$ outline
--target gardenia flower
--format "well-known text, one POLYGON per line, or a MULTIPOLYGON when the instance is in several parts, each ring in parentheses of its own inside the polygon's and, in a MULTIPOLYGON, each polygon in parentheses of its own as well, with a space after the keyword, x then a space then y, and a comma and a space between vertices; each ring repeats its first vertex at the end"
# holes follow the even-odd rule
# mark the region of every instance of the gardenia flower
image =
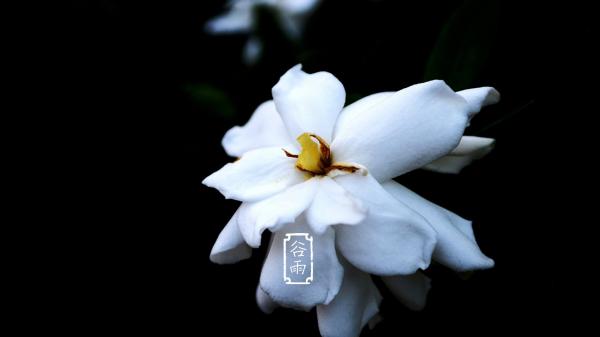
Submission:
POLYGON ((488 152, 494 140, 462 136, 471 119, 483 106, 498 102, 499 94, 494 88, 484 87, 455 92, 440 80, 417 84, 396 92, 386 92, 370 95, 344 108, 345 89, 337 78, 325 71, 307 75, 299 65, 289 70, 272 89, 273 99, 260 105, 246 125, 229 129, 222 142, 228 155, 241 157, 204 179, 203 184, 218 189, 226 198, 241 201, 241 205, 218 237, 210 256, 213 263, 233 263, 251 256, 251 247, 259 247, 263 231, 267 229, 273 233, 257 291, 258 306, 269 313, 278 305, 307 311, 316 306, 320 332, 324 336, 358 336, 363 326, 376 316, 381 297, 369 274, 377 275, 406 306, 416 310, 423 308, 430 280, 420 271, 428 267, 432 258, 457 271, 491 268, 495 263, 480 251, 473 233, 471 222, 422 198, 391 179, 421 167, 444 172, 457 172, 471 161, 488 152), (283 252, 282 241, 286 233, 309 233, 314 239, 314 281, 307 285, 287 285, 282 278, 283 252))
MULTIPOLYGON (((248 33, 253 34, 256 23, 256 7, 261 6, 272 8, 277 15, 283 31, 292 39, 298 39, 301 35, 305 20, 321 0, 233 0, 228 3, 229 10, 225 13, 207 22, 206 29, 209 33, 216 34, 248 33)), ((245 61, 249 63, 255 62, 262 52, 262 41, 257 37, 251 35, 244 48, 243 56, 245 61)))

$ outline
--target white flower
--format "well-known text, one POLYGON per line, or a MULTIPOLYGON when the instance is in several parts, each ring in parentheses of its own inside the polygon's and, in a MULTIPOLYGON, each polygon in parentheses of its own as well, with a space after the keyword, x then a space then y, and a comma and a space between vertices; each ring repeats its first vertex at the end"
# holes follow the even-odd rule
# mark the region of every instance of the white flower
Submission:
POLYGON ((457 271, 491 268, 495 263, 479 250, 469 221, 424 199, 391 179, 404 173, 422 167, 443 172, 457 172, 475 158, 482 156, 491 148, 493 140, 462 136, 470 120, 483 106, 497 102, 500 96, 494 88, 484 87, 455 92, 439 80, 414 85, 399 91, 370 95, 344 108, 345 91, 338 79, 326 71, 307 75, 299 65, 289 70, 272 89, 273 100, 262 104, 244 127, 233 127, 224 136, 223 145, 228 154, 242 158, 207 177, 203 183, 220 191, 225 197, 241 201, 241 205, 217 239, 210 256, 215 263, 233 263, 250 256, 252 248, 261 245, 261 234, 266 229, 271 230, 273 242, 281 242, 287 232, 305 232, 314 236, 315 252, 315 276, 313 283, 305 286, 288 286, 282 280, 282 244, 271 244, 261 275, 256 297, 260 308, 269 313, 277 305, 306 310, 316 306, 320 332, 324 336, 358 336, 363 326, 376 315, 381 297, 368 274, 378 275, 398 298, 411 309, 423 309, 430 280, 419 271, 427 268, 432 258, 457 271))
POLYGON ((207 22, 206 29, 209 33, 216 34, 246 33, 251 35, 246 44, 243 51, 244 60, 248 63, 254 63, 258 58, 262 51, 262 41, 257 37, 252 35, 256 24, 256 7, 263 6, 273 9, 277 16, 284 32, 292 39, 298 39, 301 35, 306 18, 313 11, 320 0, 233 0, 228 3, 228 11, 225 13, 207 22))

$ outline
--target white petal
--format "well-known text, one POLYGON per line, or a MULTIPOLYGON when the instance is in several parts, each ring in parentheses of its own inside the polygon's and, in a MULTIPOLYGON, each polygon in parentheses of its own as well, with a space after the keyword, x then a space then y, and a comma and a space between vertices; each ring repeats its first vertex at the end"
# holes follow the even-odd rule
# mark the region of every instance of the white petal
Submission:
POLYGON ((331 227, 322 235, 315 235, 301 217, 297 223, 287 225, 275 234, 262 270, 260 280, 260 287, 279 305, 308 311, 317 304, 329 304, 337 294, 341 286, 344 273, 344 270, 338 261, 335 249, 334 231, 331 227), (305 285, 286 285, 283 278, 283 241, 286 233, 308 233, 313 236, 314 266, 312 283, 305 285))
POLYGON ((420 271, 411 275, 399 275, 386 277, 382 277, 382 280, 391 291, 397 299, 410 309, 418 311, 423 309, 425 306, 428 292, 431 287, 431 280, 420 271))
POLYGON ((372 274, 389 276, 400 274, 404 275, 414 273, 419 269, 424 269, 429 265, 432 253, 435 246, 435 232, 429 225, 423 217, 392 197, 372 176, 350 175, 337 177, 336 181, 349 192, 363 201, 369 210, 366 219, 360 224, 353 226, 336 226, 336 241, 338 249, 348 261, 361 270, 372 274))
POLYGON ((463 90, 456 93, 466 100, 469 106, 469 114, 473 115, 479 112, 482 107, 489 105, 498 103, 500 100, 500 96, 499 92, 495 89, 491 87, 478 87, 480 88, 475 88, 463 90))
POLYGON ((332 179, 326 176, 324 177, 314 178, 319 180, 318 189, 311 204, 306 213, 307 220, 313 230, 318 234, 322 234, 329 226, 337 224, 355 225, 361 222, 367 214, 367 210, 361 201, 354 197, 332 179))
POLYGON ((434 259, 439 262, 457 271, 465 271, 490 268, 494 266, 494 261, 483 254, 477 244, 474 237, 470 221, 464 219, 451 212, 444 209, 430 202, 419 196, 405 187, 393 181, 389 181, 383 185, 386 190, 397 199, 410 207, 425 217, 432 227, 436 230, 438 242, 434 252, 434 259))
POLYGON ((319 135, 330 143, 334 126, 338 116, 343 107, 345 100, 345 91, 341 82, 329 72, 319 72, 312 74, 308 74, 302 71, 302 65, 297 65, 286 72, 272 90, 273 97, 278 111, 291 137, 295 138, 305 132, 313 133, 319 135))
POLYGON ((279 9, 289 15, 301 15, 309 12, 314 9, 316 5, 321 1, 319 0, 281 0, 277 2, 279 9))
POLYGON ((208 33, 215 34, 242 33, 248 32, 251 28, 253 24, 253 4, 249 1, 236 1, 228 12, 214 18, 206 23, 205 28, 208 33))
POLYGON ((317 311, 318 323, 320 332, 323 337, 358 337, 363 327, 373 318, 377 315, 380 302, 381 302, 381 295, 372 281, 369 275, 353 267, 348 264, 344 264, 344 279, 342 287, 339 293, 330 304, 317 306, 317 311))
POLYGON ((338 137, 340 127, 344 127, 356 116, 364 113, 368 113, 367 111, 383 101, 388 98, 389 98, 395 94, 395 92, 380 92, 364 97, 345 107, 339 117, 334 130, 334 139, 338 137))
POLYGON ((255 111, 247 123, 243 126, 236 126, 227 131, 222 141, 223 146, 228 155, 235 157, 241 157, 245 152, 264 147, 272 147, 276 146, 283 147, 290 151, 294 149, 288 144, 296 144, 296 141, 288 136, 287 131, 276 109, 273 101, 268 101, 261 104, 255 111))
POLYGON ((245 242, 240 232, 237 221, 237 217, 239 213, 239 208, 224 228, 219 235, 210 253, 210 260, 215 263, 222 264, 228 264, 235 263, 241 260, 249 258, 251 255, 251 249, 245 242))
POLYGON ((259 284, 256 290, 256 297, 257 305, 259 306, 260 310, 267 314, 269 314, 273 312, 278 306, 270 297, 270 296, 261 289, 259 284))
POLYGON ((365 98, 371 105, 357 102, 358 107, 367 106, 365 110, 356 108, 345 110, 341 114, 336 127, 336 135, 331 147, 337 161, 352 162, 364 165, 377 180, 384 181, 427 164, 452 151, 458 144, 470 117, 474 114, 474 106, 452 90, 442 81, 437 80, 411 86, 395 93, 388 97, 381 95, 379 102, 369 97, 365 98))
POLYGON ((294 222, 298 216, 310 206, 318 187, 318 179, 312 178, 302 183, 295 185, 276 195, 264 200, 257 202, 244 204, 239 216, 238 221, 242 235, 248 244, 253 247, 260 246, 262 233, 267 228, 273 231, 277 231, 283 226, 294 222))
POLYGON ((486 138, 470 136, 463 136, 457 148, 454 149, 451 153, 432 162, 422 168, 436 172, 445 173, 458 174, 462 169, 473 162, 473 161, 481 158, 490 152, 493 148, 495 140, 491 138, 486 138))
POLYGON ((204 179, 203 184, 209 187, 216 188, 228 199, 233 199, 241 201, 253 201, 260 200, 275 194, 290 186, 306 180, 304 174, 295 167, 295 159, 287 157, 284 152, 280 147, 270 147, 268 148, 262 148, 246 152, 240 159, 233 163, 229 163, 219 170, 204 179))

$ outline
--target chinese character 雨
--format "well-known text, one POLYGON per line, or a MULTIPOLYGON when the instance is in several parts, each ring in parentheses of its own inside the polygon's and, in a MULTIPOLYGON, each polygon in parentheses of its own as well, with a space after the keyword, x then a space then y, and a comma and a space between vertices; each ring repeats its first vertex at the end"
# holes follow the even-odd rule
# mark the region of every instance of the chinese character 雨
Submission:
POLYGON ((293 262, 296 263, 290 267, 290 272, 293 274, 299 275, 301 274, 303 275, 305 271, 306 265, 302 264, 300 264, 301 260, 297 260, 293 262))

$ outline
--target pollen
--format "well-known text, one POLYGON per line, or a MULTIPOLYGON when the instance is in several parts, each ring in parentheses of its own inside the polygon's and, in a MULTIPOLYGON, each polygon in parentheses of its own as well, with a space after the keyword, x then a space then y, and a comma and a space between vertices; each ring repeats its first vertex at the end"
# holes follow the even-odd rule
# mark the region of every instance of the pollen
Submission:
POLYGON ((331 158, 329 146, 326 141, 317 135, 308 133, 302 133, 297 139, 301 146, 301 150, 295 166, 301 170, 320 175, 326 173, 326 169, 331 165, 331 158))
POLYGON ((307 178, 317 175, 326 175, 332 177, 349 174, 357 173, 365 176, 368 172, 366 168, 359 164, 342 162, 332 163, 332 157, 329 145, 323 138, 315 134, 307 133, 302 133, 297 139, 301 146, 301 150, 300 154, 289 153, 286 149, 282 149, 286 156, 292 158, 296 158, 296 167, 300 170, 308 174, 307 178))

